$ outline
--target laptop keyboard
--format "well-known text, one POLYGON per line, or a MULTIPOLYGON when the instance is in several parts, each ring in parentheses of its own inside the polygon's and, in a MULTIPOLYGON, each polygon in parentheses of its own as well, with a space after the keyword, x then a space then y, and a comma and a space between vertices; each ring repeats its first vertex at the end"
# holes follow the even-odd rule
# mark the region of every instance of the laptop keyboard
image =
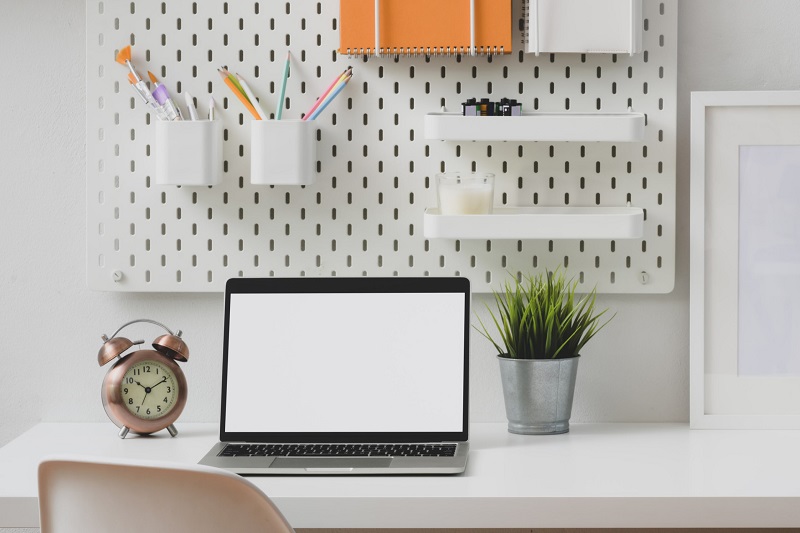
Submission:
POLYGON ((223 457, 258 456, 283 456, 336 457, 377 456, 406 457, 451 457, 455 455, 457 444, 227 444, 219 455, 223 457))

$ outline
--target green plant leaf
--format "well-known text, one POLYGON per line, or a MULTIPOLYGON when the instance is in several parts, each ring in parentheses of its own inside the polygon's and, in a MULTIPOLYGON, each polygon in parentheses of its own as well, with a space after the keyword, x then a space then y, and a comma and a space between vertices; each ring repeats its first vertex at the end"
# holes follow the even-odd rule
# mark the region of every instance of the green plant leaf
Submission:
POLYGON ((500 290, 493 292, 496 309, 492 309, 487 305, 495 333, 491 333, 484 322, 478 316, 479 327, 474 327, 491 342, 499 354, 514 358, 536 359, 572 357, 578 355, 587 342, 610 322, 614 315, 601 323, 600 319, 607 313, 608 309, 597 311, 596 306, 596 289, 582 296, 576 296, 578 281, 568 280, 561 269, 535 274, 530 274, 505 281, 500 290))

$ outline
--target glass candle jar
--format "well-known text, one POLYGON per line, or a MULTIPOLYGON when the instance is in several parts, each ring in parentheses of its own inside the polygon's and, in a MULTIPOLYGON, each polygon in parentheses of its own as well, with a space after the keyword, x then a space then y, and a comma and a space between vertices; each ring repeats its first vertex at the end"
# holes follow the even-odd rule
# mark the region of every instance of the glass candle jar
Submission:
POLYGON ((494 191, 494 173, 475 173, 448 172, 436 174, 439 214, 446 215, 489 214, 492 210, 494 191))

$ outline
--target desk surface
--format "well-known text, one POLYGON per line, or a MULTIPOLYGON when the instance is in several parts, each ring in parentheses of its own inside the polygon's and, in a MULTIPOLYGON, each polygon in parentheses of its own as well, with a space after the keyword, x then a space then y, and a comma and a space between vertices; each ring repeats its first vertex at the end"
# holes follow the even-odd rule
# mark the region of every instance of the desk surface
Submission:
MULTIPOLYGON (((568 434, 556 436, 521 436, 508 434, 504 424, 472 424, 471 449, 466 473, 456 476, 360 477, 249 477, 272 498, 296 528, 466 528, 597 527, 800 527, 800 431, 752 431, 690 430, 683 424, 574 424, 568 434)), ((118 438, 116 429, 109 423, 47 423, 38 425, 0 449, 0 527, 38 527, 36 471, 39 460, 49 454, 72 454, 159 460, 196 463, 217 440, 216 424, 178 424, 179 436, 173 439, 165 432, 149 437, 118 438)))

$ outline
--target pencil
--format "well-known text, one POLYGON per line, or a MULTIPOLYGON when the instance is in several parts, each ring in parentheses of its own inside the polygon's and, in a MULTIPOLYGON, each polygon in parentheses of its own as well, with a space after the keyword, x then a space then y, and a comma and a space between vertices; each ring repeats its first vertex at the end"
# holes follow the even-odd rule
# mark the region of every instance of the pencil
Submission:
POLYGON ((304 115, 303 120, 308 120, 308 118, 319 106, 323 102, 325 98, 337 84, 337 83, 345 78, 348 74, 352 72, 352 67, 349 67, 335 79, 325 91, 316 101, 314 105, 310 108, 306 114, 304 115))
POLYGON ((313 112, 308 120, 314 120, 336 97, 344 88, 350 80, 352 78, 352 74, 350 74, 330 92, 323 103, 313 112))
POLYGON ((226 67, 222 67, 221 71, 224 75, 228 77, 240 93, 249 101, 250 101, 245 92, 242 86, 234 75, 228 71, 226 67))
POLYGON ((279 94, 278 107, 276 115, 276 119, 280 120, 282 116, 282 113, 285 96, 286 87, 289 73, 290 61, 290 52, 287 51, 287 55, 285 63, 282 82, 281 87, 279 94))
POLYGON ((242 103, 253 116, 258 120, 260 120, 260 117, 258 113, 243 93, 239 91, 233 81, 220 70, 218 71, 223 80, 226 84, 242 103))
POLYGON ((245 80, 237 74, 235 75, 244 91, 246 96, 250 102, 256 110, 260 117, 260 119, 266 119, 267 115, 254 95, 245 80))

